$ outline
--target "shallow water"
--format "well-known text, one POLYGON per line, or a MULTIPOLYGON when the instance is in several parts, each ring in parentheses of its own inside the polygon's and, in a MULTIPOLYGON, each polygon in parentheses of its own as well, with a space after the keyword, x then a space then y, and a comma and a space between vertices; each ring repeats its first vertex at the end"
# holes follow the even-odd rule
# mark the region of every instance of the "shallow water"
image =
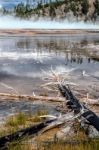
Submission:
POLYGON ((91 36, 84 35, 72 36, 69 35, 65 36, 61 36, 33 37, 1 37, 0 40, 0 81, 6 83, 3 81, 10 80, 19 80, 20 83, 22 79, 25 85, 26 78, 28 80, 36 79, 40 78, 44 76, 44 72, 42 70, 46 71, 47 73, 50 69, 51 71, 51 66, 52 66, 54 70, 61 73, 66 71, 67 72, 73 69, 75 73, 80 73, 84 70, 89 74, 98 76, 99 74, 99 62, 91 59, 90 57, 90 53, 94 52, 94 54, 98 53, 99 45, 99 35, 95 34, 97 35, 91 36))
MULTIPOLYGON (((51 36, 21 37, 0 37, 0 92, 17 93, 24 94, 28 94, 32 95, 33 91, 38 93, 39 95, 42 91, 42 87, 41 89, 40 85, 46 82, 41 79, 45 76, 45 72, 49 72, 50 69, 51 71, 51 66, 56 72, 61 73, 63 73, 68 74, 66 73, 70 72, 70 76, 72 81, 77 84, 82 85, 82 87, 86 87, 88 88, 93 86, 99 86, 99 59, 96 60, 92 59, 90 55, 94 54, 99 58, 99 34, 95 34, 91 35, 79 35, 71 36, 73 35, 57 36, 51 36)), ((5 113, 2 106, 2 102, 0 102, 0 114, 1 119, 3 115, 6 113, 10 114, 11 107, 10 103, 8 103, 4 105, 5 113), (10 107, 7 106, 10 105, 10 107)), ((14 107, 18 107, 19 103, 13 103, 14 107)), ((29 110, 28 103, 28 102, 24 104, 28 106, 27 110, 29 110)), ((23 103, 20 103, 20 107, 23 106, 23 103)), ((30 104, 33 105, 33 103, 30 104)), ((26 109, 21 109, 24 110, 26 109)))
POLYGON ((16 114, 20 112, 23 112, 27 114, 34 114, 38 112, 39 110, 44 111, 44 110, 49 113, 52 114, 58 114, 60 113, 55 110, 55 106, 54 106, 50 104, 44 103, 46 102, 42 103, 42 102, 37 103, 37 102, 35 103, 27 101, 28 100, 14 102, 12 101, 7 102, 7 100, 3 100, 5 101, 0 101, 0 124, 5 122, 7 118, 8 117, 13 116, 11 115, 16 114))

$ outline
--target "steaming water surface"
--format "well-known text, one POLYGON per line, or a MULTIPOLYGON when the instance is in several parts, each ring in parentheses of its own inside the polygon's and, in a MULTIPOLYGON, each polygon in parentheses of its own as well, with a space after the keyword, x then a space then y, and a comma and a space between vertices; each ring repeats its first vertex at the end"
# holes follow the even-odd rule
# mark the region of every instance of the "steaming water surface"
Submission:
MULTIPOLYGON (((72 81, 79 85, 81 84, 86 87, 94 85, 99 86, 99 35, 97 34, 96 34, 88 36, 89 35, 78 35, 73 36, 69 35, 63 36, 49 36, 45 37, 41 36, 33 37, 0 37, 0 92, 16 93, 17 92, 21 94, 28 94, 32 95, 33 91, 38 93, 39 95, 42 91, 42 87, 41 89, 40 85, 45 83, 46 82, 41 79, 45 76, 45 72, 47 72, 48 73, 52 66, 55 71, 61 73, 66 73, 71 72, 72 77, 72 81), (93 52, 94 53, 96 58, 97 55, 97 59, 93 59, 91 56, 93 52)), ((0 102, 0 117, 6 116, 10 114, 13 107, 15 111, 16 110, 22 110, 20 109, 27 111, 30 109, 30 103, 28 102, 25 103, 21 102, 17 103, 13 102, 13 103, 0 102)), ((34 109, 34 106, 31 102, 31 107, 34 109)))
POLYGON ((32 18, 29 20, 20 19, 16 17, 12 16, 0 16, 0 29, 90 29, 99 30, 99 23, 91 23, 93 22, 86 23, 82 22, 84 21, 76 22, 70 22, 67 20, 61 21, 57 21, 55 20, 51 21, 50 19, 46 19, 44 20, 43 18, 39 18, 38 20, 36 19, 35 21, 35 18, 32 18))

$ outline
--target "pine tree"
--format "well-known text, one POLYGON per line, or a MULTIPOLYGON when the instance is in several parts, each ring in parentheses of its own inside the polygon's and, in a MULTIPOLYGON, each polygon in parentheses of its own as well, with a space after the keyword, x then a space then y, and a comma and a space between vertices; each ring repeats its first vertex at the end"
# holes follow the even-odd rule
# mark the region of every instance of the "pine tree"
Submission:
POLYGON ((87 15, 89 8, 89 4, 88 0, 83 0, 82 5, 81 3, 82 9, 82 13, 85 15, 87 15))
POLYGON ((96 0, 94 4, 95 8, 95 11, 96 15, 99 15, 99 0, 96 0))

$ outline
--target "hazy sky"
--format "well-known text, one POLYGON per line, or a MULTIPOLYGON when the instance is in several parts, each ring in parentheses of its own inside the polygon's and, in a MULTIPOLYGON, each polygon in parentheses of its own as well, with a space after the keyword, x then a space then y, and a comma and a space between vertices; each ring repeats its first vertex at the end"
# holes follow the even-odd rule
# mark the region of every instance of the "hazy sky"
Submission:
MULTIPOLYGON (((0 0, 0 7, 2 7, 2 6, 6 8, 12 8, 19 3, 22 2, 26 3, 28 1, 32 3, 37 4, 38 1, 42 1, 40 0, 0 0)), ((41 0, 44 2, 48 2, 50 0, 41 0)), ((53 1, 55 0, 51 0, 53 1)))
POLYGON ((12 8, 13 7, 22 1, 23 2, 27 1, 25 0, 0 0, 0 5, 6 8, 12 8))

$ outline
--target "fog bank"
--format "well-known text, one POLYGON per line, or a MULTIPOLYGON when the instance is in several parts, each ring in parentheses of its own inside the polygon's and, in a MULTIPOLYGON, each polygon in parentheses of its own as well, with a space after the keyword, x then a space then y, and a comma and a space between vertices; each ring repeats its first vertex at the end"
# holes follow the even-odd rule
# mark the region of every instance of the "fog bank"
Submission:
POLYGON ((12 16, 0 16, 0 29, 92 29, 96 30, 94 29, 99 29, 99 24, 87 23, 82 22, 84 21, 80 22, 70 22, 66 20, 62 21, 59 22, 59 21, 52 20, 54 21, 41 19, 35 21, 31 19, 29 20, 20 19, 12 16))

